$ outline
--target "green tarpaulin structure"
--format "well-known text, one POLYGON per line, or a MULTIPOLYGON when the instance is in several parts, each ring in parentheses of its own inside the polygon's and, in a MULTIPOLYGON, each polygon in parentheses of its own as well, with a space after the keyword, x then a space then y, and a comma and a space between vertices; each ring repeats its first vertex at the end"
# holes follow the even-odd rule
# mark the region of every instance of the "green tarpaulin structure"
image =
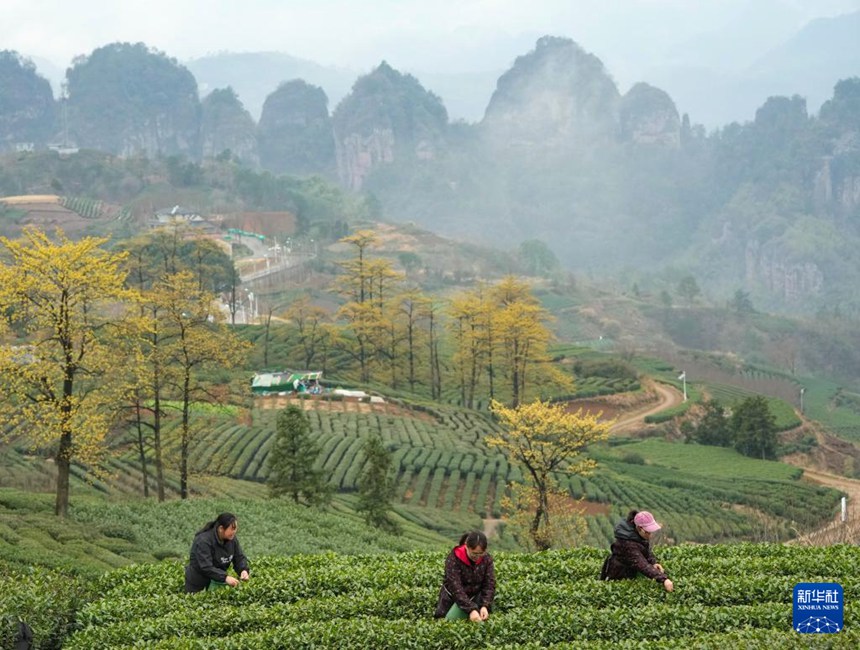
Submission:
POLYGON ((296 387, 296 382, 300 382, 306 387, 310 382, 319 380, 323 376, 321 371, 288 371, 278 372, 256 373, 252 381, 252 391, 260 393, 272 392, 293 391, 296 387))

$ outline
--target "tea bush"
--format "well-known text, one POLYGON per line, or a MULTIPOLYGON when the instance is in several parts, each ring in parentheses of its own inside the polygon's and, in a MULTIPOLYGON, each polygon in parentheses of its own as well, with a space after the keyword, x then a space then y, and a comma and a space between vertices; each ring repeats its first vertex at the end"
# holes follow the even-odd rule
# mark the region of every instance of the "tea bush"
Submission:
POLYGON ((432 620, 444 559, 442 552, 413 552, 394 555, 352 557, 328 555, 261 558, 254 563, 252 580, 237 589, 182 595, 181 565, 174 563, 133 567, 108 573, 96 586, 100 597, 84 607, 78 617, 78 629, 64 647, 79 650, 100 647, 259 649, 276 648, 440 648, 643 648, 801 647, 858 647, 860 608, 854 603, 860 592, 856 547, 811 548, 744 544, 732 546, 682 546, 659 549, 660 559, 676 583, 676 591, 668 594, 652 581, 603 582, 596 579, 606 552, 596 549, 496 555, 497 593, 493 614, 486 624, 432 620), (791 600, 794 583, 820 581, 842 583, 845 594, 845 631, 824 638, 810 639, 791 630, 791 600))

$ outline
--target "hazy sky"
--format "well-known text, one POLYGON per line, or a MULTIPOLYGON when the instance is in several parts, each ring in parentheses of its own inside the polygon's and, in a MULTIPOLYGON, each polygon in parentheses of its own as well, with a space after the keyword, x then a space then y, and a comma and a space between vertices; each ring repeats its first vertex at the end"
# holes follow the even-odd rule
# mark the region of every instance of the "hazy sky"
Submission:
POLYGON ((112 41, 142 41, 182 61, 218 51, 280 51, 328 65, 367 70, 384 58, 396 67, 416 71, 441 72, 507 69, 517 55, 531 50, 537 37, 546 33, 570 37, 600 57, 617 77, 640 76, 649 66, 660 65, 676 57, 696 64, 729 67, 748 63, 748 58, 762 54, 813 18, 860 10, 860 0, 115 0, 0 0, 0 47, 47 60, 64 69, 72 58, 112 41))

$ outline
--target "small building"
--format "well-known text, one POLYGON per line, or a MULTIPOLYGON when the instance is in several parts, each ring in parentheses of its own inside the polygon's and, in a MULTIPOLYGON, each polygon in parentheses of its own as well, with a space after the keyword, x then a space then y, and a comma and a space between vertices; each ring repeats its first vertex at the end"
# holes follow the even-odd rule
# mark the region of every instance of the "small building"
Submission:
POLYGON ((304 392, 311 384, 319 381, 322 377, 322 371, 298 371, 284 370, 286 371, 256 373, 252 380, 252 393, 263 394, 277 392, 293 391, 304 392))
POLYGON ((170 208, 162 209, 156 212, 149 224, 151 229, 170 227, 186 226, 202 232, 211 233, 218 230, 217 225, 213 223, 194 210, 177 205, 170 208))

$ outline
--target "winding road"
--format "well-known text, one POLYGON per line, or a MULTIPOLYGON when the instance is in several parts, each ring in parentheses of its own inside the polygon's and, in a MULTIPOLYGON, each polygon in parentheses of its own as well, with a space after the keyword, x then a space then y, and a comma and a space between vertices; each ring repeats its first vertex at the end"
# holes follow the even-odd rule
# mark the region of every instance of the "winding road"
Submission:
POLYGON ((847 522, 843 523, 841 519, 841 511, 837 513, 831 521, 820 528, 816 530, 800 536, 789 543, 808 545, 827 545, 835 543, 857 543, 860 538, 860 496, 860 481, 810 468, 801 466, 804 471, 803 478, 812 482, 839 490, 847 495, 847 522))
POLYGON ((639 408, 625 412, 611 427, 611 433, 616 434, 628 431, 644 425, 644 420, 647 416, 652 415, 682 403, 683 397, 677 390, 667 385, 659 383, 654 383, 653 388, 659 397, 657 403, 649 403, 639 408))
MULTIPOLYGON (((640 407, 626 411, 612 426, 610 430, 613 435, 629 431, 644 426, 644 418, 679 404, 683 401, 683 397, 676 389, 664 384, 656 383, 652 386, 658 397, 658 401, 648 403, 640 407)), ((496 532, 499 525, 503 520, 495 518, 484 518, 483 523, 483 531, 488 538, 492 537, 496 532)))
MULTIPOLYGON (((845 525, 841 521, 841 512, 836 514, 833 520, 816 530, 802 535, 788 543, 815 545, 825 545, 840 542, 857 543, 860 538, 860 481, 798 464, 804 472, 803 478, 808 481, 836 489, 848 495, 848 521, 845 525)), ((656 383, 652 386, 658 397, 658 401, 647 404, 641 407, 623 412, 611 428, 611 433, 617 435, 644 426, 644 418, 680 404, 683 400, 682 394, 671 386, 656 383)), ((483 520, 485 533, 489 537, 494 534, 501 520, 488 518, 483 520)))

